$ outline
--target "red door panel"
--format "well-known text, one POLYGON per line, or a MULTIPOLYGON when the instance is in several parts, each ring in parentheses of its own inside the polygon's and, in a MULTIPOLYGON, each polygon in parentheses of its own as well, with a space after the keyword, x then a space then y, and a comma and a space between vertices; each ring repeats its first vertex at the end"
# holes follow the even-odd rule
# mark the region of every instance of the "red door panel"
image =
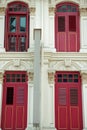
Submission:
POLYGON ((66 51, 67 50, 66 45, 66 33, 64 32, 60 32, 59 34, 58 32, 57 38, 58 50, 59 51, 66 51), (60 43, 61 43, 61 44, 60 45, 60 43))
POLYGON ((68 124, 67 119, 67 107, 66 106, 62 107, 63 106, 59 107, 58 108, 58 129, 68 129, 68 125, 67 122, 68 124))
POLYGON ((21 72, 11 73, 9 71, 7 75, 6 73, 3 89, 3 96, 2 113, 2 119, 1 124, 2 130, 25 130, 25 129, 27 125, 27 88, 26 77, 26 73, 21 72))
POLYGON ((17 106, 16 109, 16 129, 24 129, 24 107, 22 106, 17 106))
POLYGON ((78 50, 77 45, 77 33, 71 32, 69 33, 68 34, 68 41, 69 45, 68 46, 68 50, 73 52, 78 50))
POLYGON ((55 125, 57 129, 58 130, 74 130, 79 129, 77 130, 82 130, 83 125, 82 120, 82 113, 81 96, 81 85, 80 74, 77 72, 56 72, 55 87, 55 125))
POLYGON ((74 130, 79 129, 80 129, 80 124, 79 111, 79 107, 72 106, 74 107, 70 107, 70 129, 74 129, 72 130, 76 129, 74 130))
POLYGON ((6 129, 13 129, 13 107, 12 106, 9 106, 5 107, 5 121, 4 124, 5 122, 4 127, 6 129))

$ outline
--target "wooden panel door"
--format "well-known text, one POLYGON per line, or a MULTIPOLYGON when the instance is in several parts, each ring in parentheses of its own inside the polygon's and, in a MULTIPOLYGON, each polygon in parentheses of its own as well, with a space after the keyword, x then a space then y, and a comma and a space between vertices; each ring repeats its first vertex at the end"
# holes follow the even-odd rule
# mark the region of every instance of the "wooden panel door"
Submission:
POLYGON ((57 19, 58 23, 57 22, 58 26, 56 27, 57 29, 57 47, 58 51, 67 51, 67 45, 66 47, 67 43, 67 29, 66 31, 67 27, 66 29, 67 24, 66 19, 67 17, 65 15, 61 14, 62 15, 58 15, 57 19))
POLYGON ((72 52, 76 51, 74 52, 78 52, 80 47, 79 44, 79 27, 78 29, 79 25, 79 19, 77 14, 75 13, 71 13, 67 15, 68 19, 67 23, 68 21, 68 25, 67 32, 68 30, 67 34, 68 38, 68 44, 67 49, 70 53, 70 50, 72 52))
POLYGON ((25 130, 27 123, 27 84, 28 83, 24 82, 25 80, 26 81, 24 77, 23 78, 24 74, 9 74, 9 78, 5 79, 9 82, 5 82, 3 88, 3 97, 2 112, 2 119, 1 124, 2 130, 25 130), (18 82, 20 81, 24 81, 23 82, 18 82), (15 77, 15 79, 14 81, 14 77, 13 79, 14 76, 15 77), (13 83, 11 82, 9 81, 13 81, 13 83), (12 76, 13 75, 13 76, 13 77, 12 76))
POLYGON ((80 76, 78 72, 71 73, 69 72, 64 72, 66 73, 61 72, 57 72, 56 74, 55 89, 55 125, 57 129, 58 130, 82 130, 83 125, 82 120, 82 108, 81 91, 81 85, 80 76))

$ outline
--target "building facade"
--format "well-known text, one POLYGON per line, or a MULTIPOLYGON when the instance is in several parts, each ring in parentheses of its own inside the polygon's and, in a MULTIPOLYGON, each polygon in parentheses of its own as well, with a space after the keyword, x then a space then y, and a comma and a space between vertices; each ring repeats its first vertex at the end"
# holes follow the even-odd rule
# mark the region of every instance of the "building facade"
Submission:
POLYGON ((87 0, 0 0, 0 130, 87 130, 87 67, 87 0))

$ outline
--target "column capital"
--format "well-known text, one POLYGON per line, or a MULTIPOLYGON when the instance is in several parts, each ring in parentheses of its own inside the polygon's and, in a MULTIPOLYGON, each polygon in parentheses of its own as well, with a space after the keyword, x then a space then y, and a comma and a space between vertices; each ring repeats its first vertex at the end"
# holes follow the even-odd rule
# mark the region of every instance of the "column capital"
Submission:
POLYGON ((34 78, 34 74, 33 70, 31 70, 27 72, 28 76, 28 78, 29 84, 33 84, 34 78))
POLYGON ((3 79, 4 71, 0 70, 0 82, 2 85, 3 79))
POLYGON ((54 80, 55 70, 48 70, 48 80, 49 84, 54 84, 54 80))
POLYGON ((87 84, 87 70, 83 70, 79 73, 81 74, 82 82, 83 84, 87 84))
POLYGON ((83 16, 87 16, 87 7, 85 8, 80 8, 80 15, 83 16))

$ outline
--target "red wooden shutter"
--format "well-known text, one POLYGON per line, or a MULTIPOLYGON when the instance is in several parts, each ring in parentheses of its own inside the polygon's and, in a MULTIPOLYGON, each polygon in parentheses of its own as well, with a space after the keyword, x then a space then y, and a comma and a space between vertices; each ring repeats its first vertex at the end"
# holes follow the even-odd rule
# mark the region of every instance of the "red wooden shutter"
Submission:
POLYGON ((77 31, 77 26, 76 28, 77 24, 77 20, 76 16, 72 15, 70 16, 69 17, 69 23, 68 36, 68 51, 77 51, 77 44, 78 40, 77 42, 77 36, 78 32, 77 31))
POLYGON ((63 87, 60 88, 59 86, 58 93, 58 128, 61 129, 67 129, 68 125, 67 127, 67 110, 68 112, 67 107, 67 92, 66 88, 61 88, 63 87))
POLYGON ((80 127, 80 123, 79 110, 78 97, 78 88, 70 88, 70 129, 79 129, 80 127))
POLYGON ((26 86, 22 87, 23 86, 19 87, 17 86, 16 92, 17 90, 16 94, 17 92, 16 101, 16 129, 24 129, 25 124, 24 124, 25 110, 24 108, 25 96, 24 97, 25 92, 24 87, 26 86))
POLYGON ((67 50, 66 49, 66 32, 65 28, 66 30, 65 18, 66 20, 65 16, 58 16, 58 24, 57 37, 58 50, 63 51, 67 50))

